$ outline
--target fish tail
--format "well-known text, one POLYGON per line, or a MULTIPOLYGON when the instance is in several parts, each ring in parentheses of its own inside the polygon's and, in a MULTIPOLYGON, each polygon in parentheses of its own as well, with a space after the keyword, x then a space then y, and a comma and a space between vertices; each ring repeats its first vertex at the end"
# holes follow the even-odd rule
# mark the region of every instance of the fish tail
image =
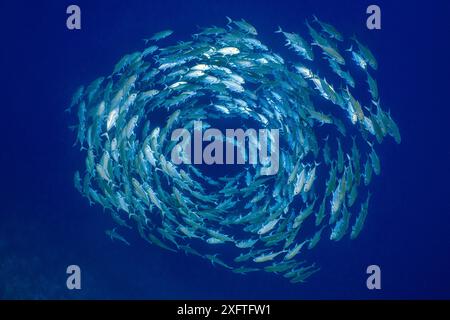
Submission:
POLYGON ((304 22, 306 26, 310 29, 313 29, 309 23, 308 19, 305 19, 305 22, 304 22))
POLYGON ((226 18, 228 21, 227 25, 231 24, 233 21, 230 17, 226 16, 226 18))
POLYGON ((373 100, 370 101, 376 106, 379 107, 380 103, 380 97, 377 101, 373 100))
POLYGON ((278 26, 278 29, 274 32, 277 33, 282 33, 283 31, 281 27, 282 26, 278 26))
POLYGON ((315 22, 319 22, 319 20, 316 15, 313 15, 313 21, 315 22))

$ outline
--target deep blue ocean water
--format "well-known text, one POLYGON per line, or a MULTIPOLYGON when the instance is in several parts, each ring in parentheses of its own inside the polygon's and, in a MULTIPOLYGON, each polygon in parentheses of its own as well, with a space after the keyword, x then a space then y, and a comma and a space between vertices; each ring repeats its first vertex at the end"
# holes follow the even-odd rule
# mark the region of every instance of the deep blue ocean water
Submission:
POLYGON ((0 2, 1 66, 1 136, 0 167, 2 182, 0 188, 0 298, 101 299, 211 299, 218 298, 241 299, 387 299, 450 298, 450 173, 448 52, 450 48, 448 15, 450 7, 449 2, 376 1, 382 11, 382 30, 370 31, 365 26, 367 1, 231 1, 75 1, 82 9, 82 30, 70 32, 65 26, 67 6, 73 1, 0 2), (110 241, 103 232, 113 224, 99 206, 92 206, 73 189, 72 174, 84 161, 78 149, 72 147, 75 136, 67 127, 74 121, 63 112, 77 87, 111 71, 115 63, 125 54, 142 48, 141 39, 165 28, 176 30, 175 39, 184 40, 200 26, 225 25, 225 16, 244 18, 256 26, 263 41, 269 45, 280 45, 280 39, 273 34, 279 24, 289 30, 303 29, 303 20, 314 14, 333 24, 346 35, 355 34, 369 46, 379 59, 377 78, 381 97, 400 127, 403 142, 397 146, 390 138, 378 148, 382 166, 381 176, 375 178, 371 187, 373 194, 366 226, 357 241, 325 242, 317 251, 317 261, 323 269, 302 285, 292 285, 283 278, 264 273, 241 276, 211 265, 208 261, 180 254, 176 255, 149 245, 137 236, 130 238, 131 247, 110 241), (82 290, 69 291, 66 287, 66 266, 78 264, 82 271, 82 290), (382 272, 382 290, 366 289, 366 267, 372 264, 380 265, 382 272))

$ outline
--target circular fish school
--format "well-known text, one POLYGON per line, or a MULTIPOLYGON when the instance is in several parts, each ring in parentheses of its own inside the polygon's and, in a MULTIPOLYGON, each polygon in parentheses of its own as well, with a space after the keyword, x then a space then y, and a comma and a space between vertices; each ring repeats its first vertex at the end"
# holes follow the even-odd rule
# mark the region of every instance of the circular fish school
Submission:
POLYGON ((286 43, 285 49, 294 52, 296 59, 288 60, 260 41, 256 30, 248 21, 228 19, 228 23, 222 27, 203 28, 189 39, 175 39, 176 31, 164 30, 147 39, 143 50, 124 55, 109 74, 81 87, 74 94, 70 109, 76 120, 77 144, 86 159, 74 176, 74 184, 84 198, 110 213, 114 226, 105 233, 112 239, 128 244, 127 233, 137 232, 149 243, 180 254, 194 255, 240 274, 263 271, 282 275, 293 283, 303 282, 320 269, 320 261, 311 261, 311 250, 319 250, 322 241, 355 240, 362 230, 369 210, 370 186, 373 175, 380 175, 381 165, 376 150, 388 137, 400 143, 400 133, 394 121, 381 104, 375 77, 378 66, 373 53, 356 38, 347 38, 334 27, 314 17, 298 30, 285 30, 280 27, 273 35, 286 43), (194 135, 199 122, 201 131, 231 125, 245 132, 267 130, 265 144, 246 136, 216 137, 203 145, 201 152, 208 148, 212 157, 218 155, 213 143, 223 139, 238 158, 245 161, 239 165, 214 162, 209 169, 208 164, 174 160, 191 159, 192 143, 173 136, 174 130, 183 130, 194 135), (266 151, 270 161, 249 161, 252 148, 256 152, 266 151), (266 173, 275 163, 278 170, 266 173), (277 138, 270 134, 277 130, 277 138))

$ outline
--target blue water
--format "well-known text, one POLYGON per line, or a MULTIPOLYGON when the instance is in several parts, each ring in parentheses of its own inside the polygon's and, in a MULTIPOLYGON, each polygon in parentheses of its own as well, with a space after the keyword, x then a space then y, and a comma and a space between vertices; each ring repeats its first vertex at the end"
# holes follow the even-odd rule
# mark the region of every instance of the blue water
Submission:
POLYGON ((66 8, 73 1, 11 2, 2 1, 0 5, 1 139, 0 164, 0 298, 97 299, 101 298, 190 299, 202 298, 341 299, 450 298, 450 169, 448 83, 449 24, 445 16, 450 10, 448 2, 435 0, 433 5, 408 1, 376 1, 382 11, 382 30, 370 31, 365 26, 367 1, 192 1, 131 1, 75 1, 82 9, 82 31, 70 31, 65 28, 66 8), (121 55, 143 48, 141 39, 167 27, 176 30, 175 39, 184 40, 200 26, 224 25, 226 16, 246 19, 256 26, 263 42, 280 46, 280 38, 272 34, 278 25, 290 30, 303 30, 303 20, 313 14, 333 24, 346 35, 356 34, 367 43, 378 58, 379 68, 376 75, 382 100, 398 123, 402 134, 402 143, 397 145, 390 139, 379 147, 383 173, 371 185, 373 196, 365 228, 357 240, 323 241, 315 254, 322 270, 303 285, 292 285, 283 278, 264 273, 241 276, 211 265, 208 261, 169 252, 150 246, 137 236, 130 235, 131 248, 111 241, 104 235, 104 230, 113 226, 110 217, 98 206, 91 206, 73 189, 72 172, 84 164, 81 154, 72 146, 75 136, 67 127, 74 121, 63 112, 76 88, 91 81, 100 75, 108 75, 121 55), (366 267, 372 264, 380 265, 382 272, 382 289, 371 291, 366 288, 366 267), (82 290, 66 290, 66 266, 78 264, 82 271, 82 290))

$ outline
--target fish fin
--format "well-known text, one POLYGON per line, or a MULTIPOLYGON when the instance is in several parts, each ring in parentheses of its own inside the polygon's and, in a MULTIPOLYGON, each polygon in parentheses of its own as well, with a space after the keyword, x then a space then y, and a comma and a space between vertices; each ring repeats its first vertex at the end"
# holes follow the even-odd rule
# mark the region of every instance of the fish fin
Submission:
POLYGON ((109 142, 109 136, 107 132, 104 133, 100 135, 102 136, 106 136, 106 137, 109 142))

